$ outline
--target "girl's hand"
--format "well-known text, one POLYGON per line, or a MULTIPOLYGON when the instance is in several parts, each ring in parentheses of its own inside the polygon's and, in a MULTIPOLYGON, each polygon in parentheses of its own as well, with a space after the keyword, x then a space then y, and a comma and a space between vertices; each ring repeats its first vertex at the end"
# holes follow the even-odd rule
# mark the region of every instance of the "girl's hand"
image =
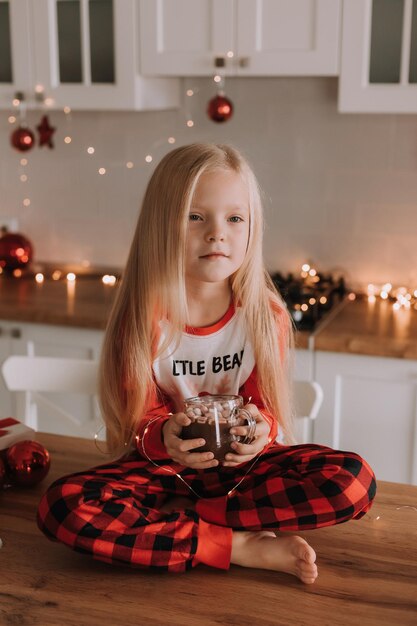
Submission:
POLYGON ((182 428, 189 425, 191 421, 185 413, 178 413, 172 415, 165 423, 162 430, 164 442, 167 452, 174 461, 184 466, 196 469, 206 469, 217 466, 219 462, 215 460, 212 452, 192 452, 193 449, 205 444, 205 439, 198 439, 184 440, 180 438, 182 428))
MULTIPOLYGON (((250 412, 256 421, 256 427, 253 441, 249 444, 234 442, 230 445, 236 453, 228 453, 222 465, 231 467, 245 463, 251 460, 266 446, 269 441, 270 426, 254 404, 247 404, 244 408, 250 412)), ((248 432, 248 426, 237 426, 230 429, 231 434, 245 436, 248 432)))

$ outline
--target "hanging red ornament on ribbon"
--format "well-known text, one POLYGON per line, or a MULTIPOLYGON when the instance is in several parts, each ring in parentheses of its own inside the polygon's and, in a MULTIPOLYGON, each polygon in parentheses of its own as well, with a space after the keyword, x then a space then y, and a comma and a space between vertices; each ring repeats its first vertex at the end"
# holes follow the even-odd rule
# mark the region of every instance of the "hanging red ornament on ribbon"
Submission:
POLYGON ((217 86, 217 94, 208 102, 207 111, 208 117, 213 121, 217 123, 225 122, 231 118, 233 114, 233 104, 230 99, 225 96, 225 85, 226 57, 215 57, 214 64, 217 72, 214 77, 214 81, 217 86))
POLYGON ((11 145, 16 149, 21 152, 25 152, 31 149, 35 144, 35 138, 33 133, 26 126, 20 126, 14 130, 11 135, 11 145))
POLYGON ((0 267, 6 271, 12 272, 16 269, 22 269, 29 264, 33 256, 33 246, 27 238, 18 233, 9 233, 7 231, 0 238, 0 267))
POLYGON ((207 113, 209 117, 212 121, 220 123, 229 120, 233 113, 233 105, 231 101, 220 91, 215 97, 210 100, 208 104, 207 113))
POLYGON ((18 126, 12 133, 10 138, 11 144, 14 148, 21 152, 25 152, 33 148, 35 144, 35 138, 33 132, 27 127, 26 118, 26 104, 24 92, 16 92, 13 102, 14 106, 17 107, 17 112, 18 126))
POLYGON ((50 456, 48 450, 38 442, 34 441, 24 440, 13 445, 7 450, 6 457, 6 467, 7 477, 13 485, 25 487, 33 486, 42 480, 48 473, 50 466, 50 456))
POLYGON ((54 148, 54 143, 53 145, 52 137, 56 129, 57 128, 50 126, 49 119, 47 115, 43 115, 40 124, 36 127, 39 133, 39 146, 47 145, 50 148, 54 148))

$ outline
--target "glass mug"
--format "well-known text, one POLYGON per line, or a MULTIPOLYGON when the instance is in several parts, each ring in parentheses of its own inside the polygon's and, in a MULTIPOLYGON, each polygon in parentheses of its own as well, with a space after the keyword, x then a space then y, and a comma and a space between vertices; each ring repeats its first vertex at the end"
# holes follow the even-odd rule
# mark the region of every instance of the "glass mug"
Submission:
POLYGON ((206 443, 202 446, 195 448, 189 452, 212 452, 217 460, 224 461, 227 452, 236 452, 229 446, 232 442, 237 441, 244 444, 251 443, 255 432, 256 421, 249 411, 243 408, 243 397, 236 395, 206 395, 185 399, 184 404, 184 411, 191 420, 191 424, 184 427, 180 436, 185 439, 203 438, 206 443), (238 436, 230 433, 231 427, 248 425, 248 433, 244 436, 238 436))

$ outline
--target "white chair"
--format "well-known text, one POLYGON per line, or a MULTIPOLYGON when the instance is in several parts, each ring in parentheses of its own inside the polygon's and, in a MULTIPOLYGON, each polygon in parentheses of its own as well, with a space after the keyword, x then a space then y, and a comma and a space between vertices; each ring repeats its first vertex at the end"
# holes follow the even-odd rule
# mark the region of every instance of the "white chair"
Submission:
POLYGON ((312 434, 311 421, 315 419, 317 416, 323 400, 323 392, 322 388, 317 382, 313 381, 296 380, 293 384, 293 392, 295 408, 295 432, 297 443, 304 443, 311 442, 312 434))
MULTIPOLYGON (((95 395, 98 370, 98 362, 67 358, 24 356, 11 356, 6 359, 2 366, 2 372, 7 388, 14 392, 24 392, 24 403, 21 407, 22 417, 25 423, 36 430, 38 429, 38 404, 53 410, 59 417, 70 421, 73 425, 80 427, 80 419, 64 410, 41 394, 49 392, 62 392, 95 395)), ((311 421, 316 418, 323 399, 323 392, 319 383, 299 380, 294 382, 293 393, 294 393, 296 421, 295 426, 297 442, 304 443, 311 440, 311 421)), ((15 412, 20 415, 20 411, 15 412)))
MULTIPOLYGON (((97 384, 98 362, 79 359, 29 356, 10 356, 4 362, 1 369, 7 389, 13 392, 24 392, 23 403, 19 402, 22 398, 17 398, 16 409, 16 416, 24 421, 26 425, 38 430, 38 404, 45 410, 52 410, 54 415, 64 420, 69 420, 73 426, 74 434, 82 435, 82 420, 67 411, 47 397, 43 393, 57 393, 80 394, 95 396, 97 384)), ((98 412, 95 404, 94 409, 95 417, 98 412)), ((94 428, 90 426, 90 432, 94 428)))

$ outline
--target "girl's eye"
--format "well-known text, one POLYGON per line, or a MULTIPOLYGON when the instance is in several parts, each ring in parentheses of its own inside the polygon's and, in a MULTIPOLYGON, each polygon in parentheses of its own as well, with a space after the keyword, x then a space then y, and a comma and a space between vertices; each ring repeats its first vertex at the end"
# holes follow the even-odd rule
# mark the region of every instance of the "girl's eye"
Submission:
POLYGON ((202 219, 200 215, 191 213, 189 215, 189 220, 192 221, 200 221, 198 220, 202 219))
POLYGON ((243 222, 243 219, 239 216, 232 216, 228 219, 231 219, 229 220, 236 223, 240 222, 243 222))

